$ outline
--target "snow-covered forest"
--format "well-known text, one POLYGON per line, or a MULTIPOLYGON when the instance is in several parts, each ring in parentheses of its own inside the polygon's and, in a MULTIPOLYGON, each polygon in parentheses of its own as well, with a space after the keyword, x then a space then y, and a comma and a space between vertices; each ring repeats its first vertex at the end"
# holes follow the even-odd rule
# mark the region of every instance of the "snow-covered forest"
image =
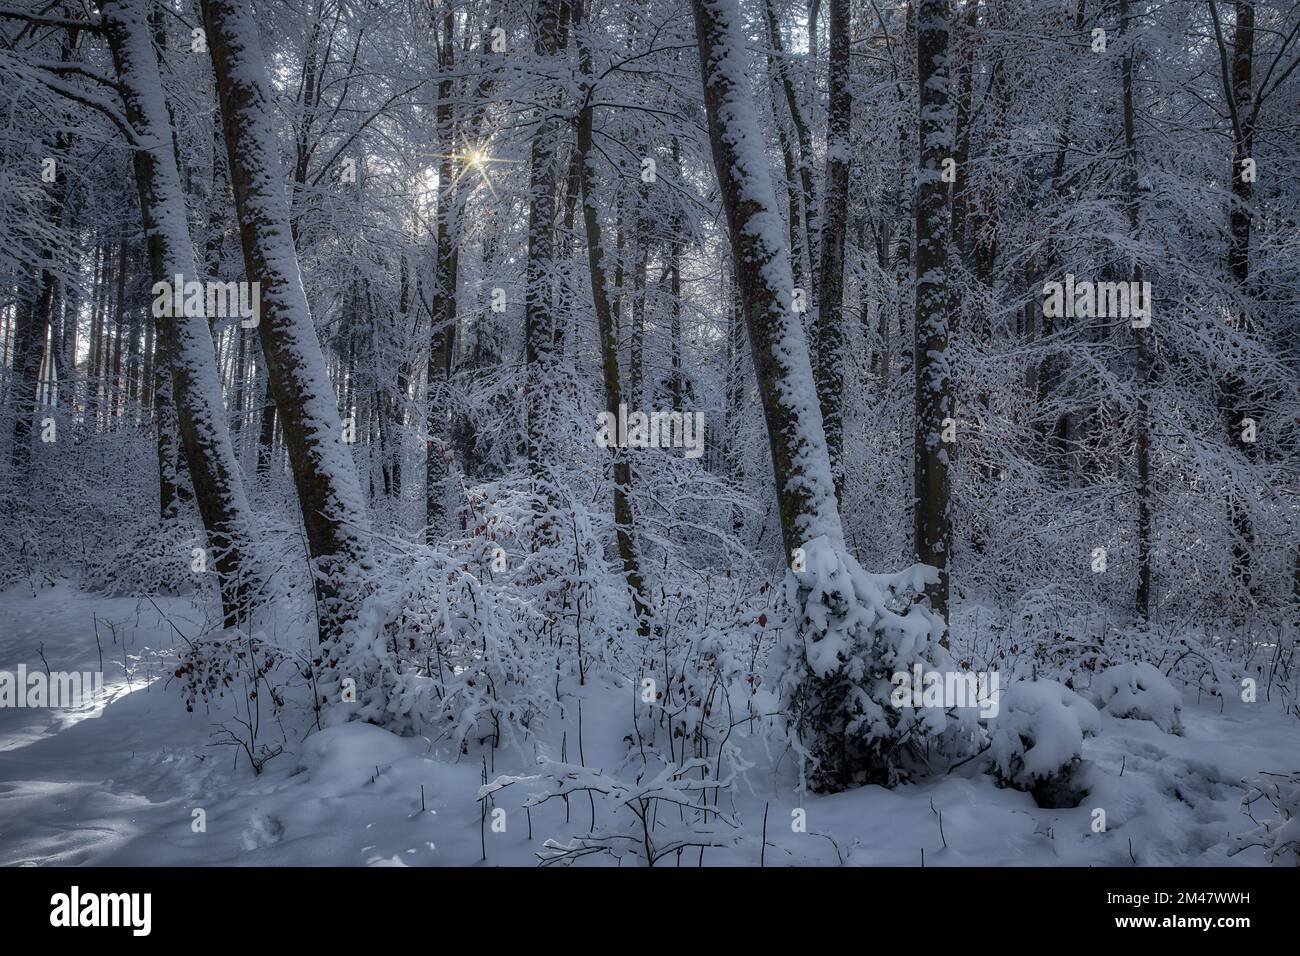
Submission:
POLYGON ((1292 865, 1300 862, 1300 0, 17 0, 0 17, 0 864, 791 865, 1292 865))

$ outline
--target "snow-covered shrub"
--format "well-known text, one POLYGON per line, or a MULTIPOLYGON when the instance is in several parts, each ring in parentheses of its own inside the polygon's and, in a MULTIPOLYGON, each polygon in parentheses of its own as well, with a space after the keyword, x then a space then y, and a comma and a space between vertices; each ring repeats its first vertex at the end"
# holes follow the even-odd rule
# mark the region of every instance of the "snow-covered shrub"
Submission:
POLYGON ((1183 687, 1196 688, 1198 693, 1216 697, 1235 694, 1239 689, 1244 666, 1258 645, 1256 640, 1240 640, 1226 627, 1222 632, 1215 626, 1187 626, 1184 620, 1167 627, 1159 622, 1115 628, 1106 641, 1106 666, 1117 666, 1133 661, 1145 661, 1167 676, 1175 689, 1183 687))
POLYGON ((682 761, 692 757, 704 757, 739 768, 737 723, 747 720, 746 730, 765 735, 770 730, 770 715, 777 710, 777 700, 764 679, 768 656, 782 630, 783 596, 758 576, 727 571, 707 575, 702 590, 681 579, 670 564, 658 574, 662 587, 651 594, 654 617, 669 624, 655 630, 647 641, 628 645, 636 652, 628 666, 633 668, 633 748, 640 754, 660 754, 665 761, 682 761))
MULTIPOLYGON (((159 522, 151 516, 137 526, 122 528, 123 539, 119 547, 103 549, 87 557, 82 584, 86 589, 112 596, 134 597, 188 594, 197 591, 217 595, 215 575, 195 572, 195 549, 205 549, 206 539, 201 528, 184 521, 159 522)), ((201 568, 206 569, 207 555, 201 568)))
POLYGON ((1287 774, 1263 773, 1253 782, 1242 802, 1242 809, 1258 826, 1237 838, 1238 852, 1252 846, 1264 847, 1267 861, 1278 865, 1300 865, 1300 771, 1287 774), (1262 804, 1272 808, 1274 816, 1262 821, 1255 816, 1262 804))
POLYGON ((920 665, 924 671, 952 672, 956 668, 942 644, 943 620, 913 599, 938 572, 921 564, 894 574, 869 574, 846 552, 820 536, 804 546, 805 571, 790 571, 786 578, 786 600, 795 611, 790 617, 776 662, 783 708, 789 719, 792 743, 809 762, 807 784, 817 791, 837 791, 864 784, 897 785, 922 766, 927 743, 953 744, 963 731, 974 733, 973 722, 967 727, 943 708, 898 708, 891 703, 892 675, 920 665))
POLYGON ((502 494, 476 518, 469 538, 451 542, 445 551, 418 546, 383 558, 373 586, 348 634, 346 655, 322 679, 321 694, 328 703, 339 700, 348 679, 354 681, 355 699, 332 709, 328 720, 362 719, 401 733, 422 733, 467 754, 471 747, 508 745, 521 753, 536 721, 560 700, 562 685, 577 679, 636 630, 628 590, 605 557, 594 515, 576 503, 569 509, 526 494, 502 494))
POLYGON ((530 808, 580 792, 602 797, 601 806, 607 816, 595 821, 591 833, 562 842, 548 838, 537 855, 541 865, 567 865, 586 855, 607 854, 619 862, 626 855, 649 867, 688 848, 728 847, 739 843, 739 824, 730 814, 707 803, 707 790, 724 790, 732 784, 731 778, 713 780, 709 761, 700 758, 663 765, 652 775, 643 772, 628 781, 602 771, 568 763, 542 760, 538 774, 499 777, 479 789, 480 801, 508 787, 521 784, 533 789, 523 805, 530 808))
POLYGON ((1094 680, 1091 690, 1093 699, 1099 709, 1113 717, 1148 720, 1167 733, 1182 735, 1183 730, 1181 716, 1181 696, 1165 676, 1152 664, 1145 662, 1129 662, 1108 668, 1094 680))
POLYGON ((1277 643, 1275 630, 1265 629, 1258 635, 1234 633, 1233 629, 1190 625, 1186 621, 1133 623, 1103 603, 1091 600, 1079 585, 1049 585, 1025 591, 1006 609, 985 601, 956 605, 951 630, 953 655, 975 669, 996 666, 1003 671, 1054 680, 1095 700, 1098 676, 1110 668, 1142 661, 1164 674, 1176 692, 1195 687, 1198 696, 1219 697, 1236 694, 1247 671, 1258 680, 1265 670, 1276 676, 1265 657, 1271 658, 1277 643))
POLYGON ((997 778, 1002 785, 1031 793, 1039 807, 1075 807, 1085 794, 1076 779, 1082 763, 1083 737, 1097 733, 1100 717, 1090 702, 1057 682, 1048 680, 1022 680, 1014 683, 1002 691, 999 713, 992 726, 990 753, 997 778))
POLYGON ((301 674, 291 665, 284 649, 267 640, 260 632, 230 629, 189 643, 173 675, 180 683, 187 711, 193 712, 197 705, 219 706, 220 721, 216 744, 236 747, 243 752, 255 773, 260 774, 265 764, 283 751, 282 745, 269 745, 263 738, 264 724, 278 718, 286 706, 286 685, 311 680, 311 668, 302 665, 301 674), (228 696, 233 714, 217 703, 228 696))
MULTIPOLYGON (((124 430, 84 436, 79 441, 35 442, 30 476, 17 480, 6 455, 0 455, 0 589, 24 579, 34 588, 63 579, 89 579, 88 590, 100 590, 108 581, 112 594, 146 593, 151 579, 188 588, 194 584, 182 585, 176 576, 188 571, 190 547, 181 548, 185 533, 177 528, 178 541, 159 531, 156 450, 146 431, 124 430), (165 549, 173 544, 178 545, 174 555, 165 549)), ((75 428, 58 413, 60 436, 72 435, 75 428)))
POLYGON ((1019 673, 1024 665, 1038 678, 1052 679, 1072 688, 1087 682, 1092 672, 1105 666, 1106 650, 1100 641, 1103 615, 1097 614, 1077 586, 1054 583, 1024 590, 1008 611, 1004 642, 1007 668, 1019 673))
MULTIPOLYGON (((653 866, 691 849, 693 861, 708 848, 730 847, 738 843, 739 823, 731 814, 733 785, 739 774, 752 767, 741 754, 744 738, 768 734, 775 703, 758 670, 780 627, 777 617, 778 592, 753 577, 727 572, 704 579, 705 588, 673 587, 682 571, 670 561, 660 571, 651 604, 656 626, 648 638, 613 643, 611 655, 591 668, 620 686, 612 700, 628 695, 630 708, 618 703, 604 713, 630 714, 623 739, 626 749, 621 761, 598 770, 573 761, 575 732, 568 730, 569 759, 550 760, 544 743, 537 773, 499 778, 481 788, 480 798, 490 802, 501 788, 527 784, 525 807, 534 808, 557 798, 586 793, 592 795, 590 831, 584 812, 577 836, 569 829, 546 840, 537 856, 542 865, 566 865, 594 853, 653 866)), ((591 697, 569 674, 561 689, 565 704, 591 697)), ((576 736, 581 756, 582 725, 580 708, 576 736)))

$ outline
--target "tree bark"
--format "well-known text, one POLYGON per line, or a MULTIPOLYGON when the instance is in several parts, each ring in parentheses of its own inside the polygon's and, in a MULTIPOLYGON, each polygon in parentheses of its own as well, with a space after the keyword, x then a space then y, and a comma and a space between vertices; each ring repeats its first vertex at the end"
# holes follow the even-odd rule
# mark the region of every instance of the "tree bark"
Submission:
MULTIPOLYGON (((1232 195, 1228 265, 1242 301, 1237 330, 1246 331, 1246 303, 1250 295, 1250 246, 1253 221, 1253 181, 1244 174, 1245 160, 1253 158, 1256 114, 1254 99, 1253 68, 1255 13, 1254 0, 1237 0, 1233 42, 1230 97, 1233 107, 1232 195)), ((1229 491, 1229 514, 1234 530, 1231 576, 1248 600, 1253 600, 1252 553, 1254 549, 1254 530, 1251 514, 1237 491, 1229 491)), ((1249 460, 1253 460, 1255 445, 1243 440, 1243 419, 1261 417, 1252 410, 1246 396, 1243 376, 1234 371, 1227 375, 1221 385, 1221 401, 1230 446, 1249 460)))
POLYGON ((782 242, 782 226, 746 73, 745 48, 736 0, 692 0, 713 158, 727 219, 734 263, 769 437, 784 543, 788 555, 815 538, 824 536, 833 547, 843 549, 844 541, 806 340, 800 318, 792 306, 793 281, 789 256, 782 242))
MULTIPOLYGON (((1135 449, 1137 513, 1138 577, 1136 593, 1136 610, 1143 621, 1149 620, 1151 609, 1151 540, 1149 400, 1148 392, 1151 364, 1151 327, 1133 330, 1137 350, 1135 380, 1135 449)), ((1124 156, 1125 211, 1131 239, 1136 242, 1141 236, 1139 171, 1135 120, 1133 43, 1131 37, 1129 0, 1120 0, 1118 9, 1123 46, 1121 62, 1124 156)), ((1143 264, 1139 261, 1134 264, 1134 281, 1140 284, 1143 280, 1143 264)))
POLYGON ((966 235, 969 203, 969 161, 973 132, 972 125, 972 79, 979 14, 979 0, 966 0, 964 27, 960 35, 961 40, 960 57, 955 80, 956 136, 956 151, 954 155, 956 178, 951 185, 952 244, 960 259, 965 261, 970 253, 966 235))
MULTIPOLYGON (((807 244, 809 270, 815 275, 819 260, 817 245, 820 237, 820 227, 814 182, 813 151, 810 127, 800 104, 792 73, 787 62, 773 0, 764 0, 769 41, 775 53, 773 59, 795 131, 796 145, 790 150, 796 163, 802 195, 800 204, 803 215, 803 237, 807 244)), ((805 290, 810 300, 810 307, 815 308, 818 300, 818 290, 814 288, 805 290)), ((802 263, 803 249, 792 248, 789 255, 802 263)), ((798 275, 802 270, 801 265, 792 271, 798 275)))
MULTIPOLYGON (((159 346, 167 360, 157 364, 162 377, 170 368, 169 380, 180 434, 197 503, 220 582, 226 627, 236 624, 244 610, 245 597, 254 582, 251 555, 254 521, 240 478, 221 405, 221 390, 210 333, 202 317, 176 307, 157 316, 159 346)), ((186 219, 186 206, 145 2, 141 0, 112 0, 104 4, 102 16, 121 90, 126 117, 137 138, 134 167, 151 272, 155 282, 174 282, 174 276, 198 277, 186 219)), ((166 494, 170 465, 163 459, 160 464, 166 494)), ((175 502, 163 500, 164 515, 173 509, 175 502)), ((169 424, 160 416, 160 436, 169 424)))
POLYGON ((446 392, 451 373, 457 319, 458 243, 456 136, 453 98, 455 84, 450 75, 454 65, 454 12, 447 6, 443 15, 440 66, 445 73, 438 85, 438 103, 435 113, 440 154, 438 170, 437 215, 435 242, 434 283, 431 306, 429 352, 426 373, 426 504, 425 527, 426 542, 433 545, 445 529, 445 501, 450 474, 452 446, 446 410, 447 398, 446 392))
POLYGON ((915 400, 913 530, 916 559, 940 570, 939 581, 926 589, 933 609, 947 621, 949 616, 949 564, 951 541, 949 468, 956 443, 943 441, 944 427, 955 419, 951 372, 946 354, 949 335, 950 298, 948 268, 950 218, 947 207, 948 188, 942 177, 942 165, 952 149, 952 119, 948 99, 947 53, 949 37, 948 0, 920 0, 916 24, 919 96, 919 160, 917 171, 915 282, 915 350, 913 359, 915 400))
POLYGON ((260 284, 261 308, 258 331, 268 377, 292 469, 313 569, 319 611, 318 630, 322 642, 337 637, 356 613, 360 587, 358 573, 367 567, 368 518, 351 453, 343 441, 342 426, 304 289, 281 182, 269 84, 252 10, 237 0, 203 0, 202 9, 219 95, 231 182, 234 190, 247 278, 260 284))
MULTIPOLYGON (((544 88, 530 149, 524 337, 524 346, 527 381, 527 437, 529 472, 536 484, 545 476, 543 443, 548 418, 547 397, 552 386, 556 316, 553 289, 553 275, 555 252, 555 215, 557 195, 557 157, 559 141, 559 121, 554 115, 559 93, 544 88)), ((538 0, 534 52, 542 64, 550 63, 564 46, 560 0, 538 0)), ((544 80, 545 87, 551 87, 550 80, 544 80)))
POLYGON ((850 0, 830 0, 829 33, 829 84, 830 95, 827 126, 825 197, 825 218, 822 235, 818 308, 813 327, 816 384, 838 503, 842 504, 844 480, 843 451, 843 407, 845 330, 843 315, 844 275, 850 159, 851 155, 850 128, 852 103, 850 88, 850 0))

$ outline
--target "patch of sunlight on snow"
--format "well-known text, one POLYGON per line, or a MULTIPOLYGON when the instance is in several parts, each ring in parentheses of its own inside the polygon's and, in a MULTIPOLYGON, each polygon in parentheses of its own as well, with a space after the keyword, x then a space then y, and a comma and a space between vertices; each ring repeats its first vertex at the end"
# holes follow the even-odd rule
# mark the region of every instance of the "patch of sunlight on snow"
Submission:
POLYGON ((55 736, 85 720, 99 718, 109 705, 129 695, 146 689, 163 675, 159 675, 148 680, 138 679, 128 682, 125 678, 104 684, 100 692, 90 701, 79 707, 71 708, 14 708, 20 712, 24 710, 44 716, 45 720, 21 728, 14 732, 7 732, 0 739, 0 753, 17 751, 50 737, 55 736))

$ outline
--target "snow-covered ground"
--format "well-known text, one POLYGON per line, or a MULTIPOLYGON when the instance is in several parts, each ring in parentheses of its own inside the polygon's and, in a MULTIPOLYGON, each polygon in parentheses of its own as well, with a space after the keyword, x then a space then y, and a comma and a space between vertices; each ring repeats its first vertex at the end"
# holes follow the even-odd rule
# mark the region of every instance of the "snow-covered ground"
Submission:
MULTIPOLYGON (((0 864, 466 865, 532 865, 544 841, 587 835, 594 812, 602 828, 629 814, 583 792, 524 811, 526 782, 498 791, 486 820, 476 795, 484 777, 531 772, 524 758, 498 751, 487 769, 482 755, 448 755, 423 738, 404 738, 358 722, 305 735, 298 726, 264 726, 262 738, 286 747, 257 777, 240 751, 219 743, 232 714, 187 710, 171 673, 184 633, 197 633, 203 614, 182 598, 153 602, 91 596, 60 586, 37 593, 15 588, 0 597, 0 670, 41 667, 42 654, 52 670, 98 670, 102 646, 106 691, 99 705, 76 711, 0 707, 0 864)), ((1150 722, 1102 716, 1100 733, 1083 744, 1090 795, 1074 810, 1042 810, 1024 793, 997 787, 989 776, 957 771, 939 780, 890 790, 874 787, 798 800, 790 760, 759 759, 721 804, 739 826, 735 846, 704 850, 703 864, 765 865, 919 865, 990 865, 1262 864, 1260 849, 1229 856, 1233 836, 1252 827, 1240 808, 1245 780, 1263 771, 1295 771, 1300 748, 1300 724, 1273 704, 1183 700, 1184 736, 1169 735, 1150 722), (1098 807, 1106 813, 1106 831, 1093 832, 1098 807)), ((593 677, 583 691, 582 756, 587 767, 614 770, 626 755, 631 689, 593 677)), ((569 706, 538 747, 558 759, 562 736, 574 764, 579 736, 577 710, 569 706)), ((701 851, 691 848, 660 862, 697 866, 701 851)), ((756 758, 765 744, 756 738, 744 744, 756 758)), ((582 863, 614 862, 596 854, 582 863)))

